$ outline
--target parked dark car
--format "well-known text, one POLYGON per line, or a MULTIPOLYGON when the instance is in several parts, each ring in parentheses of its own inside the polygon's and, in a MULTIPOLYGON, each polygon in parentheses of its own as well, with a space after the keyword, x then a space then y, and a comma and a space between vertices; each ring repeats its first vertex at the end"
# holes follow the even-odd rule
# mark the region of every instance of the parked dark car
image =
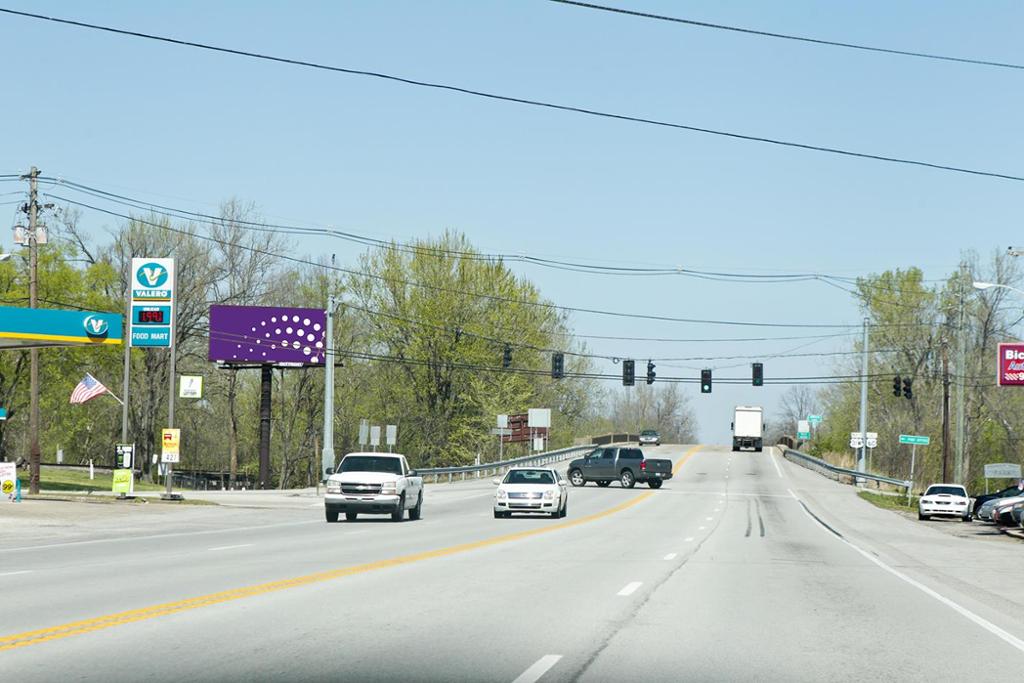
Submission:
POLYGON ((638 482, 647 484, 654 489, 660 488, 665 480, 672 478, 673 462, 668 459, 645 458, 643 452, 638 448, 607 446, 595 450, 583 458, 572 461, 568 468, 568 479, 573 486, 583 486, 589 481, 593 481, 602 487, 606 487, 613 481, 619 481, 622 487, 631 488, 638 482))
POLYGON ((989 494, 981 495, 975 498, 972 514, 977 517, 980 509, 983 504, 990 500, 1001 498, 1019 496, 1024 495, 1024 487, 1020 484, 1016 484, 1000 491, 989 494))

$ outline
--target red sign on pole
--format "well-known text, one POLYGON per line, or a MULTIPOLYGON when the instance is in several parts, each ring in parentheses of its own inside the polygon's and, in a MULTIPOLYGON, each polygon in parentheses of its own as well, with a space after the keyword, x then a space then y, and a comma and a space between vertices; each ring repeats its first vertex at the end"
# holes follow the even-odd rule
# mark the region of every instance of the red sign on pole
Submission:
POLYGON ((999 386, 1024 386, 1024 343, 999 343, 998 348, 998 375, 997 380, 999 386))
POLYGON ((508 415, 508 427, 512 432, 500 438, 506 443, 529 442, 532 436, 547 436, 547 428, 530 428, 528 425, 528 414, 512 414, 508 415))

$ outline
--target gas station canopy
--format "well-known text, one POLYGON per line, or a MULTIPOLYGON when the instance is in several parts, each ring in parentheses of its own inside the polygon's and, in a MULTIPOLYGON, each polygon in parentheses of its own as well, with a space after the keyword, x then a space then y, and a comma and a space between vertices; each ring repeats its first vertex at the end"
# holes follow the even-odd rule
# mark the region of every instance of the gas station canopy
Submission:
POLYGON ((69 347, 112 344, 117 345, 122 344, 122 315, 98 312, 12 307, 0 307, 0 349, 19 349, 53 347, 69 347))

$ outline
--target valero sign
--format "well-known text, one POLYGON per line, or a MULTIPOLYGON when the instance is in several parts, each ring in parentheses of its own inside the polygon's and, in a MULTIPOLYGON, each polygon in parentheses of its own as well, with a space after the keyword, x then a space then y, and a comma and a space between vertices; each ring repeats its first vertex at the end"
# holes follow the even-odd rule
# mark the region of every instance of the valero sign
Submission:
POLYGON ((998 372, 997 381, 999 386, 1024 386, 1024 343, 1000 343, 998 347, 998 372))
POLYGON ((131 270, 132 274, 131 291, 130 342, 131 346, 150 347, 169 347, 173 346, 174 293, 175 282, 173 258, 133 258, 131 270))

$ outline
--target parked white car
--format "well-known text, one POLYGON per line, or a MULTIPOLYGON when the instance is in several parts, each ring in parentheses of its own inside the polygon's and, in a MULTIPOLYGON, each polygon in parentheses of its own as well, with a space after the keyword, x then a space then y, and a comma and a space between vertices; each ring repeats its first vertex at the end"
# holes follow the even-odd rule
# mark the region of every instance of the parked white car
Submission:
POLYGON ((344 513, 348 521, 354 521, 360 513, 379 514, 390 514, 393 521, 403 521, 407 510, 410 520, 419 520, 422 514, 423 488, 422 479, 409 466, 405 456, 397 454, 364 452, 346 454, 335 473, 330 470, 326 483, 325 506, 326 521, 332 523, 338 521, 339 514, 344 513))
POLYGON ((932 484, 919 499, 919 519, 926 520, 933 516, 945 516, 958 517, 965 522, 971 522, 971 501, 964 486, 952 484, 932 484))
POLYGON ((503 479, 496 478, 493 481, 497 488, 494 501, 494 518, 509 518, 513 512, 530 512, 547 513, 554 517, 565 517, 567 513, 568 490, 566 481, 553 469, 547 468, 516 467, 509 470, 503 479))

